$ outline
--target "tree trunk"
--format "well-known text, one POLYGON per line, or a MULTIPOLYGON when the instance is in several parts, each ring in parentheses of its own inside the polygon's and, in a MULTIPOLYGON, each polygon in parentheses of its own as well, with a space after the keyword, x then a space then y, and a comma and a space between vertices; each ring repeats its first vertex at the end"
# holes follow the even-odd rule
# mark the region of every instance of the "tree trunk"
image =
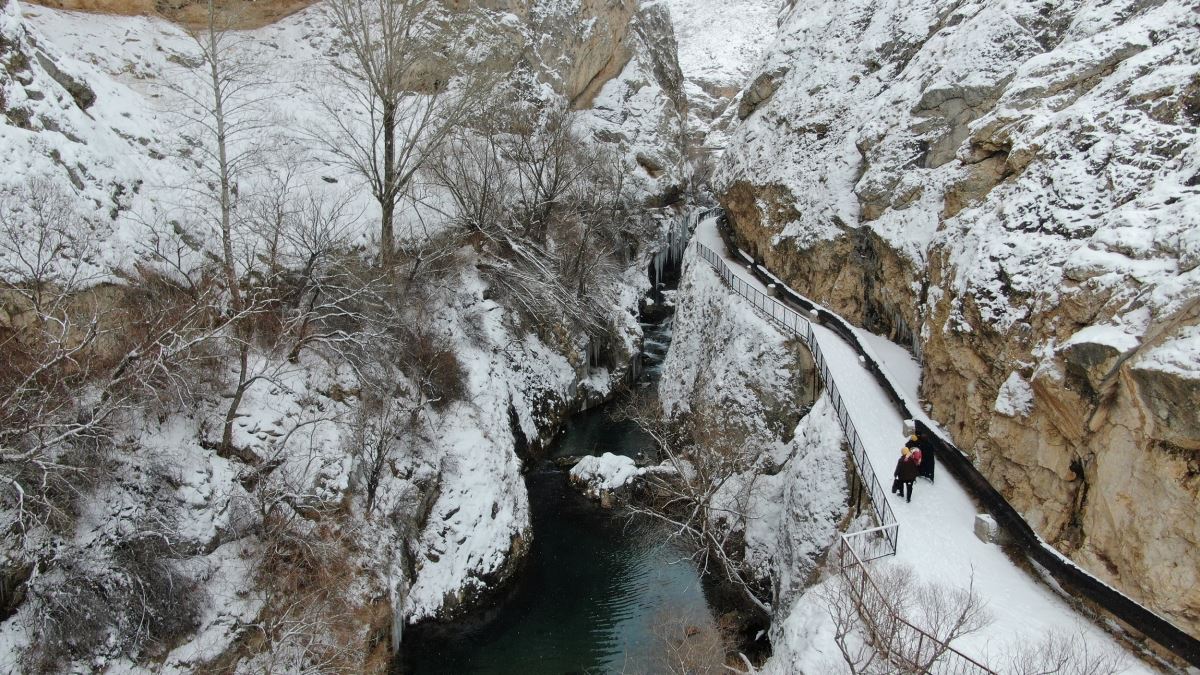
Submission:
POLYGON ((381 265, 386 269, 390 269, 394 261, 394 218, 397 175, 395 159, 396 102, 383 100, 382 129, 384 150, 382 183, 379 198, 382 215, 381 219, 380 250, 381 265))
POLYGON ((215 125, 218 157, 218 176, 220 185, 219 204, 221 225, 223 264, 225 280, 231 295, 231 304, 235 314, 240 314, 244 308, 238 281, 232 245, 232 178, 227 149, 227 126, 224 111, 223 100, 221 55, 216 24, 216 10, 214 1, 210 0, 208 4, 209 17, 208 34, 208 52, 213 100, 212 113, 215 125))
POLYGON ((238 383, 235 389, 224 419, 221 445, 219 455, 226 457, 235 456, 249 463, 255 457, 247 452, 240 452, 234 447, 232 439, 232 429, 243 397, 250 384, 248 363, 249 347, 248 342, 242 342, 239 347, 239 366, 238 383))

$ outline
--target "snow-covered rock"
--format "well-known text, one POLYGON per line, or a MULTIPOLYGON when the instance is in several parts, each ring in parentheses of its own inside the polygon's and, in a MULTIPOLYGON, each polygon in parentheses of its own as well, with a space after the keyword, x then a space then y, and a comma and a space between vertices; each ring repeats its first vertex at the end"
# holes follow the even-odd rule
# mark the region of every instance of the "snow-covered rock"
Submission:
MULTIPOLYGON (((717 511, 746 512, 744 523, 728 523, 744 543, 740 555, 748 574, 782 612, 809 583, 819 558, 836 539, 845 512, 847 492, 843 434, 827 398, 815 391, 811 357, 805 348, 793 343, 726 286, 692 246, 687 252, 679 288, 673 338, 658 389, 665 412, 679 419, 695 415, 718 421, 723 433, 741 439, 740 449, 758 459, 753 466, 727 480, 712 498, 717 511)), ((785 614, 778 613, 774 625, 778 627, 785 614)))
POLYGON ((614 492, 629 486, 636 477, 642 474, 642 470, 637 467, 635 461, 632 457, 606 452, 599 456, 590 455, 582 458, 569 472, 571 482, 578 485, 591 497, 607 501, 614 492))

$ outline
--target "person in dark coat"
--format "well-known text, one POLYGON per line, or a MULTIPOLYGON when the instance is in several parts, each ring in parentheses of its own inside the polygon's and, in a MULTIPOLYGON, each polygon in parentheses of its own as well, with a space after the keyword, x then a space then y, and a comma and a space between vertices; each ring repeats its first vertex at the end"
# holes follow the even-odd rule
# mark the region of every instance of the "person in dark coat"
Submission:
POLYGON ((910 448, 906 446, 901 449, 901 456, 896 466, 894 477, 896 481, 893 485, 893 491, 906 498, 907 503, 911 501, 913 486, 918 474, 919 464, 914 460, 910 448))
POLYGON ((909 445, 914 445, 921 450, 921 458, 918 463, 919 467, 918 475, 924 477, 933 482, 936 463, 935 458, 935 446, 930 441, 932 432, 918 421, 909 445))

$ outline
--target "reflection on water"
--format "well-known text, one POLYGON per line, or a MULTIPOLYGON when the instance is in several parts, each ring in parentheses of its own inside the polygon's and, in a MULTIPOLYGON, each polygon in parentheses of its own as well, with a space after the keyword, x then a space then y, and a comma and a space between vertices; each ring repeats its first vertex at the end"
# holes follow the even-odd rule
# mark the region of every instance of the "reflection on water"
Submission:
MULTIPOLYGON (((408 673, 516 673, 532 675, 574 673, 655 672, 652 662, 657 647, 656 626, 685 617, 687 623, 702 625, 711 621, 698 574, 677 548, 665 543, 665 532, 657 526, 630 527, 626 519, 598 509, 569 487, 565 474, 547 464, 527 477, 535 536, 528 567, 524 570, 515 594, 485 626, 438 638, 422 637, 416 644, 406 641, 408 673)), ((557 456, 609 451, 633 454, 651 447, 649 439, 632 424, 613 421, 601 410, 575 416, 551 451, 557 456)))

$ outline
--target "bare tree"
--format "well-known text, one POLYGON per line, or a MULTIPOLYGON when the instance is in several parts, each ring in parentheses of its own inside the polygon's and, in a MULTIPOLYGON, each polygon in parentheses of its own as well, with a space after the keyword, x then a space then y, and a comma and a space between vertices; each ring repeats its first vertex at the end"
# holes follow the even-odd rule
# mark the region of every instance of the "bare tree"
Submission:
POLYGON ((204 25, 188 32, 197 49, 198 61, 196 70, 185 70, 186 76, 168 86, 188 104, 181 107, 181 113, 199 132, 192 144, 192 151, 199 152, 201 180, 188 191, 199 199, 188 207, 194 211, 218 233, 221 249, 219 258, 232 315, 238 317, 229 338, 237 357, 237 380, 228 396, 220 444, 221 452, 228 455, 236 452, 232 441, 233 427, 244 395, 257 378, 251 372, 250 356, 255 308, 245 298, 235 249, 244 230, 243 217, 239 212, 239 186, 260 156, 259 142, 267 120, 262 105, 270 91, 261 60, 256 56, 253 45, 243 33, 234 29, 237 24, 238 7, 221 7, 213 0, 207 0, 204 25))
POLYGON ((714 571, 766 615, 771 614, 771 606, 758 596, 761 591, 742 567, 740 535, 752 516, 751 497, 753 493, 755 453, 745 437, 721 428, 699 416, 688 425, 666 419, 656 407, 637 400, 626 408, 626 414, 654 439, 670 470, 649 472, 645 476, 649 498, 630 507, 632 513, 662 521, 672 530, 672 537, 682 538, 694 552, 693 558, 703 572, 714 571))
MULTIPOLYGON (((488 92, 490 79, 476 76, 454 88, 446 77, 431 76, 431 70, 445 65, 434 60, 445 48, 446 29, 434 15, 437 5, 429 0, 333 0, 324 6, 345 54, 333 58, 333 73, 337 94, 324 101, 328 125, 310 134, 342 165, 365 180, 381 210, 380 255, 382 266, 389 269, 395 261, 395 219, 397 209, 418 170, 488 92)), ((417 255, 413 266, 421 264, 417 255)))
POLYGON ((245 309, 235 252, 238 223, 239 184, 260 157, 259 139, 267 121, 262 106, 269 93, 263 65, 248 37, 233 28, 237 25, 237 6, 220 6, 213 0, 207 0, 204 24, 187 32, 197 49, 198 61, 194 70, 188 69, 179 80, 168 84, 169 88, 189 105, 180 106, 179 113, 200 133, 192 142, 192 150, 200 154, 201 181, 191 191, 205 205, 200 211, 206 219, 211 219, 220 238, 222 268, 234 313, 245 309))
POLYGON ((1094 645, 1086 638, 1081 629, 1073 632, 1055 631, 1045 636, 1041 641, 1027 645, 1008 645, 994 662, 1002 665, 1003 672, 1013 675, 1113 675, 1125 671, 1126 655, 1113 645, 1094 645))
POLYGON ((604 342, 611 330, 608 314, 613 302, 614 279, 624 267, 623 255, 633 235, 628 229, 630 208, 621 163, 574 129, 566 105, 554 105, 540 111, 525 103, 502 102, 458 131, 428 166, 428 178, 450 194, 456 212, 451 215, 482 255, 480 267, 493 287, 538 329, 550 334, 563 324, 585 331, 594 342, 604 342))
POLYGON ((205 360, 206 355, 197 348, 229 325, 213 313, 216 296, 201 282, 188 291, 160 278, 149 279, 135 292, 100 284, 94 235, 97 226, 75 208, 73 195, 46 182, 33 180, 0 200, 0 302, 5 320, 0 323, 0 348, 5 354, 5 367, 0 373, 0 478, 7 486, 20 531, 69 516, 69 507, 86 483, 90 468, 111 442, 110 420, 150 397, 171 396, 187 363, 205 360), (137 312, 139 301, 153 294, 153 312, 137 312))
POLYGON ((500 139, 502 131, 495 115, 482 116, 474 128, 463 127, 455 130, 426 166, 431 179, 450 195, 456 210, 454 218, 458 225, 471 236, 479 236, 491 242, 497 242, 510 235, 508 203, 512 189, 512 182, 509 177, 511 163, 504 158, 505 150, 500 139))
POLYGON ((45 181, 36 180, 17 189, 0 201, 0 302, 5 320, 0 326, 0 349, 5 355, 5 366, 0 373, 0 480, 8 485, 8 500, 21 533, 32 525, 65 518, 91 458, 108 442, 105 422, 113 406, 88 406, 84 396, 89 377, 106 365, 97 362, 96 348, 112 331, 101 305, 84 301, 79 295, 99 278, 86 260, 97 255, 88 220, 74 209, 70 195, 45 181))

